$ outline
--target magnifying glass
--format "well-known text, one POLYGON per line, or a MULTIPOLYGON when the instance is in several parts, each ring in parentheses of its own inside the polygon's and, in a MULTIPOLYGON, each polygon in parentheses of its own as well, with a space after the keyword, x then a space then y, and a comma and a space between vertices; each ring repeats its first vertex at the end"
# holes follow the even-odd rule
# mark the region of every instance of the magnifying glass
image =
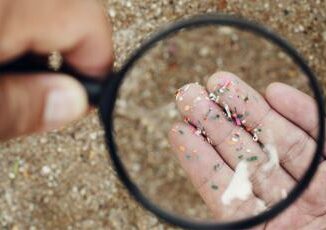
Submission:
MULTIPOLYGON (((138 48, 118 71, 109 73, 106 80, 102 82, 80 73, 63 61, 59 71, 75 77, 85 86, 91 104, 97 105, 105 134, 109 154, 120 179, 136 200, 161 219, 180 227, 195 229, 231 229, 248 228, 268 221, 291 205, 304 191, 315 174, 322 155, 324 137, 323 100, 315 75, 297 51, 286 41, 271 31, 258 24, 238 18, 225 15, 210 14, 179 21, 160 30, 138 48), (300 90, 314 98, 317 114, 312 114, 319 122, 317 139, 313 140, 301 138, 305 133, 284 117, 269 103, 264 94, 271 82, 282 82, 300 90)), ((46 58, 34 55, 27 55, 19 59, 0 66, 0 73, 51 72, 46 58)))

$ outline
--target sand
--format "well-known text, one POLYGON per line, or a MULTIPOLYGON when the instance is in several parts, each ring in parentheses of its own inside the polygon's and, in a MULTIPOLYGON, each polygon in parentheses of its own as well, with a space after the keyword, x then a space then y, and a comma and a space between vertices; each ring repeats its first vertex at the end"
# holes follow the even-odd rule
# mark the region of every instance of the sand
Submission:
MULTIPOLYGON (((0 144, 0 229, 168 229, 173 227, 163 223, 136 203, 129 195, 117 178, 112 165, 108 163, 108 158, 104 140, 104 134, 95 111, 84 118, 58 130, 46 133, 24 137, 0 144)), ((115 69, 119 68, 133 50, 152 32, 172 21, 200 13, 209 12, 221 12, 239 15, 262 23, 273 29, 286 38, 302 53, 318 76, 324 89, 326 85, 326 6, 323 1, 251 1, 215 0, 195 1, 185 0, 173 1, 163 0, 157 1, 139 0, 131 1, 110 0, 102 2, 112 20, 114 27, 114 41, 116 58, 115 69)), ((227 68, 239 74, 252 73, 250 62, 255 58, 246 62, 244 66, 240 68, 228 63, 221 64, 221 68, 227 68)), ((184 174, 177 168, 177 164, 172 163, 161 167, 168 173, 167 179, 184 174)), ((282 72, 277 68, 279 63, 274 63, 274 67, 271 72, 271 76, 282 74, 292 76, 290 71, 282 72)), ((254 73, 264 73, 269 70, 265 65, 260 65, 254 73)), ((183 197, 175 206, 186 207, 188 197, 183 197)), ((159 103, 172 100, 172 88, 167 95, 159 103)), ((169 121, 178 120, 178 115, 172 114, 169 121)), ((164 149, 168 148, 168 144, 164 142, 160 148, 164 149)), ((150 170, 143 178, 151 178, 150 170)), ((262 80, 256 87, 267 84, 262 80)), ((143 149, 139 148, 131 154, 136 154, 143 149)), ((166 123, 162 130, 166 130, 170 123, 166 123)), ((172 86, 179 87, 184 80, 172 86)), ((149 102, 145 106, 149 108, 154 105, 149 102)), ((147 135, 154 131, 148 127, 147 135)), ((154 140, 163 136, 150 136, 154 140)), ((157 190, 151 191, 154 199, 157 190)), ((298 87, 304 87, 301 82, 298 87)), ((137 103, 137 97, 132 100, 137 103)), ((144 123, 149 127, 151 123, 144 123)), ((159 185, 156 189, 163 189, 159 185)))

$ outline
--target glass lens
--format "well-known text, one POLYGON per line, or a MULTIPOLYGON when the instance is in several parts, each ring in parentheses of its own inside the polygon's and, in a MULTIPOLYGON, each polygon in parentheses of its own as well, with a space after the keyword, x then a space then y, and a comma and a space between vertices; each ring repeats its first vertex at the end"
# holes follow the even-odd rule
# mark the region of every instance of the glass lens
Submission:
MULTIPOLYGON (((221 222, 238 220, 254 216, 271 208, 289 194, 310 165, 316 147, 315 136, 318 130, 315 100, 311 97, 313 93, 308 84, 308 80, 299 69, 279 48, 254 34, 224 26, 205 26, 191 29, 185 29, 159 42, 140 58, 127 74, 120 90, 114 111, 115 138, 119 154, 131 178, 151 201, 167 211, 195 220, 221 222)), ((288 208, 289 215, 296 212, 295 206, 288 208)))

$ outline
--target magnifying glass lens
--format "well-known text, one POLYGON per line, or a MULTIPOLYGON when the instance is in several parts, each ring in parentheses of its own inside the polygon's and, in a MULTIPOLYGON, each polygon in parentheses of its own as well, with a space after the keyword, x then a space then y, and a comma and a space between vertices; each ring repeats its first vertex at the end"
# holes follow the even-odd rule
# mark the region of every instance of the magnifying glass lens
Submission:
MULTIPOLYGON (((306 77, 287 55, 274 45, 260 37, 250 33, 224 26, 203 26, 196 28, 184 29, 173 35, 158 42, 136 62, 127 74, 119 91, 114 110, 113 122, 116 142, 119 155, 131 179, 150 200, 168 212, 191 219, 218 223, 249 218, 271 209, 288 195, 299 182, 311 163, 316 148, 317 118, 317 109, 306 77)), ((295 211, 292 205, 286 212, 295 211)))

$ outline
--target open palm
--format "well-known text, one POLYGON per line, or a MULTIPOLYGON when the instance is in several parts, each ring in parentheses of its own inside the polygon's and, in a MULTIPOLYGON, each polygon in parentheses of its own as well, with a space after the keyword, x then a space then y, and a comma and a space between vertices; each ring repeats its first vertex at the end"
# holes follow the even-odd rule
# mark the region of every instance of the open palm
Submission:
MULTIPOLYGON (((293 88, 281 83, 273 83, 267 87, 265 98, 236 76, 227 72, 218 72, 209 78, 206 87, 194 83, 186 85, 179 90, 176 100, 179 111, 185 118, 187 122, 174 124, 170 132, 170 143, 182 166, 208 207, 217 219, 224 220, 245 217, 259 213, 284 198, 302 176, 310 162, 315 151, 318 126, 315 103, 309 96, 293 88), (242 169, 246 169, 250 184, 243 181, 246 176, 243 172, 237 180, 235 176, 242 169)), ((326 162, 322 161, 312 183, 302 196, 290 207, 278 217, 258 228, 267 229, 326 229, 326 162)))

